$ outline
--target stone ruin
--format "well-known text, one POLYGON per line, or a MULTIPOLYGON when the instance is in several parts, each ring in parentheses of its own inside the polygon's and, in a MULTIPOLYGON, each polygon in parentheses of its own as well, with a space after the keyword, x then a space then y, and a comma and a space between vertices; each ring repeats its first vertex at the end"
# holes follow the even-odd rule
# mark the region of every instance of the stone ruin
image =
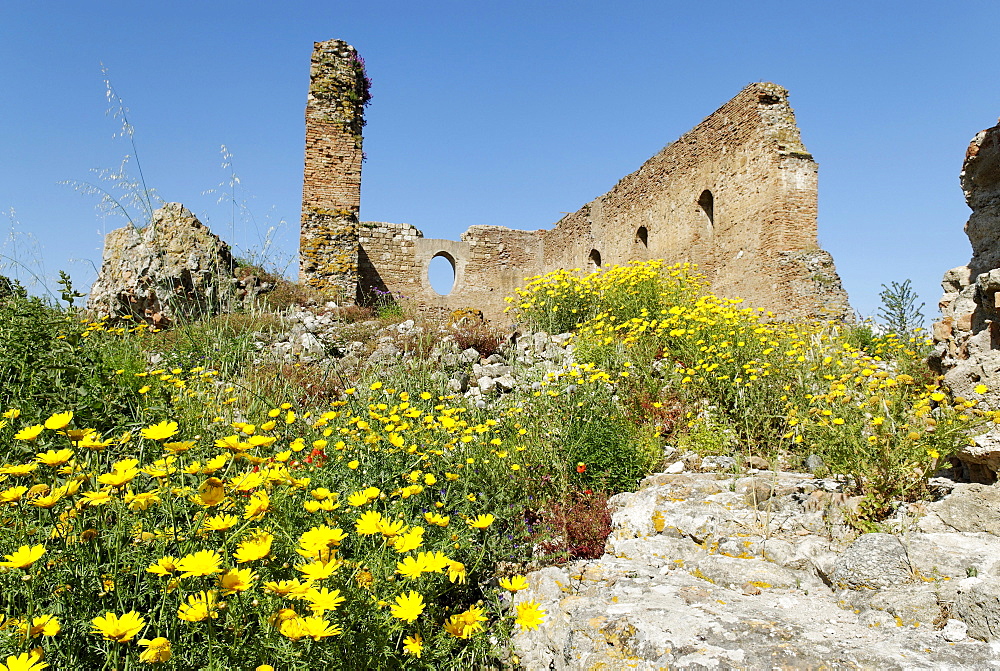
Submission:
POLYGON ((180 203, 167 203, 153 213, 151 222, 143 228, 128 226, 113 230, 105 238, 102 267, 89 295, 87 307, 94 317, 115 319, 127 317, 161 328, 166 327, 178 320, 193 320, 230 311, 238 302, 269 289, 256 275, 243 273, 237 278, 237 264, 228 245, 214 234, 180 203))
MULTIPOLYGON (((347 42, 332 40, 314 45, 306 116, 305 161, 300 236, 300 280, 346 304, 370 304, 386 296, 410 296, 422 311, 449 314, 462 309, 479 309, 487 318, 504 320, 505 299, 529 277, 560 268, 590 268, 650 259, 695 263, 719 295, 741 298, 782 318, 817 317, 849 320, 853 314, 830 255, 817 246, 817 165, 803 145, 785 89, 770 83, 753 83, 686 134, 660 151, 607 192, 546 230, 526 231, 497 226, 472 225, 457 241, 429 239, 410 224, 359 221, 364 115, 370 86, 361 57, 347 42), (441 296, 431 286, 427 270, 436 256, 451 263, 455 277, 451 293, 441 296)), ((135 316, 157 327, 227 311, 246 294, 261 291, 257 278, 234 278, 235 263, 228 246, 178 203, 171 203, 158 210, 146 228, 125 227, 107 234, 101 272, 91 291, 88 307, 99 317, 135 316)))
POLYGON ((802 143, 786 89, 771 83, 754 83, 601 196, 558 221, 552 229, 531 231, 484 225, 471 226, 458 241, 425 238, 420 230, 408 224, 357 221, 360 202, 363 112, 371 86, 355 49, 341 40, 314 43, 306 119, 306 141, 300 252, 300 280, 318 289, 338 293, 342 301, 366 304, 387 294, 411 297, 423 311, 446 313, 469 307, 481 309, 491 319, 503 318, 504 299, 527 278, 559 268, 592 268, 649 259, 696 263, 718 295, 740 297, 783 318, 812 317, 851 319, 852 311, 830 255, 817 245, 817 165, 802 143), (441 296, 431 286, 427 273, 432 259, 441 256, 453 266, 455 280, 450 294, 441 296))
MULTIPOLYGON (((966 201, 972 212, 964 228, 974 252, 968 264, 946 271, 942 283, 943 295, 939 304, 943 317, 933 325, 934 352, 928 360, 934 370, 944 375, 944 382, 956 396, 981 399, 984 405, 994 410, 1000 409, 1000 124, 977 133, 968 147, 960 178, 966 201), (976 393, 975 388, 981 384, 988 388, 985 394, 976 393)), ((1000 468, 1000 435, 993 432, 974 439, 975 444, 964 449, 958 456, 973 482, 993 483, 1000 468)))

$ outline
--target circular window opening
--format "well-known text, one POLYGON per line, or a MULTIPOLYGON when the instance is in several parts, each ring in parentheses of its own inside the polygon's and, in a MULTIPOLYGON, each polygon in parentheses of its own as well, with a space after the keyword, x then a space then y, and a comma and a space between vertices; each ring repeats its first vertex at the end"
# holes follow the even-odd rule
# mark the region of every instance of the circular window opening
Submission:
POLYGON ((455 263, 453 258, 446 253, 440 252, 431 259, 428 269, 428 279, 434 291, 439 295, 445 296, 450 294, 454 288, 455 276, 455 263))
POLYGON ((599 251, 595 249, 592 249, 589 255, 588 260, 589 265, 592 269, 596 269, 601 267, 602 263, 601 255, 599 251))
POLYGON ((644 226, 638 227, 635 237, 635 241, 640 244, 644 247, 648 247, 648 229, 644 226))

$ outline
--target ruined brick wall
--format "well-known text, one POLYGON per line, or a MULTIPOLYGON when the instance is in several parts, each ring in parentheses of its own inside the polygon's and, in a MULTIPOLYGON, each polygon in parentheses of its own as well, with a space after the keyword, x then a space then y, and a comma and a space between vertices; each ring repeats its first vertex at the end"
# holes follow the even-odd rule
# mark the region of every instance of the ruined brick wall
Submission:
POLYGON ((380 296, 388 293, 415 302, 422 311, 446 315, 460 308, 479 307, 491 319, 503 318, 504 298, 522 284, 527 270, 541 267, 542 241, 537 231, 521 231, 495 226, 473 226, 463 234, 460 241, 424 238, 422 232, 410 225, 379 222, 362 222, 359 231, 359 295, 364 303, 375 303, 380 296), (428 276, 431 260, 442 255, 453 265, 455 275, 452 291, 447 295, 440 295, 431 287, 428 276))
MULTIPOLYGON (((358 228, 356 220, 360 179, 360 127, 314 119, 320 108, 344 109, 331 98, 352 94, 346 83, 326 87, 333 97, 318 96, 316 82, 345 82, 360 86, 363 75, 349 65, 356 56, 350 46, 337 41, 317 44, 307 122, 306 194, 324 194, 322 202, 304 199, 302 241, 303 276, 316 286, 334 284, 349 292, 356 284, 359 300, 369 301, 381 291, 414 298, 424 310, 447 311, 465 307, 480 308, 491 318, 502 318, 505 299, 525 278, 559 268, 591 268, 654 258, 697 263, 719 295, 743 298, 784 318, 812 316, 851 318, 851 310, 830 256, 816 245, 817 165, 802 144, 785 89, 770 83, 752 83, 704 121, 621 180, 612 190, 562 219, 551 230, 521 231, 495 226, 472 226, 456 241, 425 239, 420 231, 406 224, 365 223, 358 228), (431 260, 440 255, 451 261, 456 280, 448 296, 439 296, 430 286, 427 273, 431 260)), ((353 106, 350 119, 359 120, 361 107, 353 106)))
POLYGON ((352 46, 339 40, 314 43, 306 117, 305 161, 300 236, 300 281, 318 289, 342 296, 348 302, 354 299, 358 280, 358 217, 361 185, 363 109, 370 96, 363 63, 352 46))
POLYGON ((562 219, 552 230, 544 231, 546 270, 557 267, 592 267, 598 257, 602 265, 622 264, 635 259, 662 258, 670 262, 685 261, 696 263, 719 295, 743 297, 753 305, 774 311, 783 317, 821 316, 848 317, 851 311, 830 256, 817 247, 817 165, 802 144, 785 89, 772 83, 753 83, 686 134, 651 158, 637 171, 623 178, 612 190, 562 219))

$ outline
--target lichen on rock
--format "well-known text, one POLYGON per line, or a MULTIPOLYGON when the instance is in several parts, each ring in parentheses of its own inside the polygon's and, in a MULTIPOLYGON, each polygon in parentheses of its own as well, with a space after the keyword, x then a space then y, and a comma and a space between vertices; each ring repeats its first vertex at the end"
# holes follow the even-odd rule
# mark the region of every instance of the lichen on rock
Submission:
POLYGON ((106 235, 101 271, 91 290, 87 307, 97 317, 119 318, 129 316, 158 327, 166 326, 178 320, 192 320, 229 311, 237 298, 238 286, 233 274, 237 264, 228 245, 214 234, 180 203, 167 203, 153 213, 151 222, 143 228, 128 226, 112 231, 106 235))

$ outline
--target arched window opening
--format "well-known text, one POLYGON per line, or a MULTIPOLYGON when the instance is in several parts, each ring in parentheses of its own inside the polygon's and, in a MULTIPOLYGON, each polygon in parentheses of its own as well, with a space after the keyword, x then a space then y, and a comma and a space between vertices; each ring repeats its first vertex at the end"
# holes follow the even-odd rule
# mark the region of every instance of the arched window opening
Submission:
POLYGON ((700 194, 698 201, 699 206, 707 218, 707 222, 710 228, 714 226, 714 197, 711 191, 706 189, 700 194))
POLYGON ((444 252, 440 252, 431 259, 428 268, 428 279, 434 291, 439 295, 445 296, 450 294, 454 287, 456 274, 455 265, 455 260, 448 254, 444 252))
POLYGON ((644 247, 648 247, 648 229, 644 226, 638 227, 635 237, 635 241, 640 244, 644 247))
POLYGON ((595 249, 592 249, 589 255, 588 260, 591 269, 598 269, 601 267, 602 263, 601 255, 599 251, 595 249))

